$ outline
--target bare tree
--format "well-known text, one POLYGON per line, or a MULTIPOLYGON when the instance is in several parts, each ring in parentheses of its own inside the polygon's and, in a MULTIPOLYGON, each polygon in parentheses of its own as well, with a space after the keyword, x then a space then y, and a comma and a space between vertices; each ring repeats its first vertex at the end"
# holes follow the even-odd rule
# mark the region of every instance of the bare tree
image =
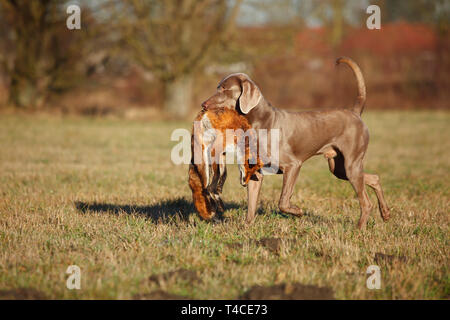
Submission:
POLYGON ((83 27, 85 31, 75 30, 77 31, 68 30, 66 26, 66 1, 60 0, 0 0, 0 65, 7 77, 9 84, 9 103, 18 107, 33 107, 42 105, 51 93, 61 92, 71 88, 82 81, 85 74, 84 58, 87 52, 92 49, 88 40, 92 35, 94 28, 89 28, 93 23, 93 19, 88 10, 83 10, 83 27))
POLYGON ((170 0, 164 1, 150 0, 146 1, 138 0, 130 0, 119 3, 115 6, 116 12, 113 17, 117 23, 123 44, 126 46, 125 52, 130 54, 134 60, 147 70, 151 71, 164 85, 165 91, 164 110, 176 117, 182 117, 186 115, 189 109, 192 95, 192 74, 210 60, 219 44, 227 35, 235 20, 241 0, 233 2, 225 0, 170 0))
POLYGON ((344 36, 346 26, 351 23, 350 18, 355 15, 355 10, 360 13, 361 18, 365 14, 364 3, 355 1, 345 0, 302 0, 298 2, 297 10, 301 18, 305 19, 312 18, 329 30, 328 38, 334 50, 340 45, 340 44, 344 36))

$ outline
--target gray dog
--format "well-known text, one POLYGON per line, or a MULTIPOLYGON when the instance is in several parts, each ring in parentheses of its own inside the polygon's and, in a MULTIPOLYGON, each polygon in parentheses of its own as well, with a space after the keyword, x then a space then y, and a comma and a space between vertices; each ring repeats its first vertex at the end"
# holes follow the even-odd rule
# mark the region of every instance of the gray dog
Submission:
MULTIPOLYGON (((297 112, 291 112, 275 108, 265 99, 257 86, 246 74, 240 73, 229 75, 219 83, 216 93, 206 100, 202 105, 205 109, 219 107, 235 108, 244 114, 254 129, 279 129, 279 173, 283 173, 283 184, 281 196, 279 202, 279 209, 283 212, 300 217, 302 213, 301 209, 290 204, 294 186, 302 164, 312 156, 322 154, 328 159, 329 169, 337 178, 350 181, 360 202, 361 214, 358 225, 360 229, 365 228, 372 206, 365 188, 365 183, 373 188, 376 194, 382 219, 386 222, 390 216, 389 210, 385 200, 378 175, 365 173, 363 169, 363 160, 368 146, 369 138, 368 129, 361 119, 361 115, 366 99, 366 92, 364 80, 360 69, 355 62, 348 58, 338 58, 336 64, 344 63, 350 66, 356 77, 358 85, 358 96, 353 108, 297 112)), ((246 220, 249 224, 254 221, 258 198, 263 179, 263 174, 258 172, 248 184, 248 208, 246 220)), ((270 149, 270 140, 266 148, 270 149)))

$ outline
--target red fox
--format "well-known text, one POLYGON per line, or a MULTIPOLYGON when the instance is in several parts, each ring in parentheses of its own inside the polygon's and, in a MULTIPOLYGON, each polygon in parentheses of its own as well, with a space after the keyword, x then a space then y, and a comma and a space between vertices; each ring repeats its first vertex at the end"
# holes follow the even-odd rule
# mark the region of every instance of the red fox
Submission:
POLYGON ((223 213, 224 207, 220 195, 227 176, 225 160, 225 152, 232 150, 237 151, 238 157, 243 157, 243 163, 239 164, 241 185, 245 186, 251 178, 263 165, 262 161, 259 158, 255 149, 250 147, 250 143, 256 143, 256 136, 246 118, 234 110, 226 108, 212 108, 214 109, 203 110, 199 112, 195 119, 191 142, 192 157, 189 169, 189 185, 192 191, 194 204, 198 212, 203 219, 209 220, 218 218, 216 213, 223 213), (234 130, 231 139, 227 139, 227 129, 234 130), (249 136, 249 142, 245 141, 245 136, 249 136), (195 151, 200 162, 195 156, 195 151))

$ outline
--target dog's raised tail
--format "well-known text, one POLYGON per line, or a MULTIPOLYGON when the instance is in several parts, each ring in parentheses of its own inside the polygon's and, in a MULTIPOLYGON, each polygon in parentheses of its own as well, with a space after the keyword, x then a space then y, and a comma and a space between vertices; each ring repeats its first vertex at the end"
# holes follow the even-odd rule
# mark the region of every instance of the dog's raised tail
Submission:
POLYGON ((342 63, 347 64, 352 70, 357 80, 358 90, 358 95, 352 110, 356 113, 360 115, 361 115, 366 101, 366 88, 363 76, 361 70, 357 64, 351 59, 347 57, 341 57, 336 60, 336 65, 338 65, 342 63))

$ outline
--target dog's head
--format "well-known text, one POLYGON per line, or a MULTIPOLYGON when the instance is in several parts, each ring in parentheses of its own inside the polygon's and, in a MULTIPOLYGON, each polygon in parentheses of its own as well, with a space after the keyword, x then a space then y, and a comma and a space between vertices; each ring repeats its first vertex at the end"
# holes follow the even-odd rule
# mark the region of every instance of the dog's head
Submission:
POLYGON ((240 73, 235 74, 232 74, 223 79, 218 85, 216 93, 202 103, 202 107, 205 109, 220 107, 224 107, 239 110, 245 115, 258 105, 262 98, 261 92, 257 86, 246 74, 240 73))

